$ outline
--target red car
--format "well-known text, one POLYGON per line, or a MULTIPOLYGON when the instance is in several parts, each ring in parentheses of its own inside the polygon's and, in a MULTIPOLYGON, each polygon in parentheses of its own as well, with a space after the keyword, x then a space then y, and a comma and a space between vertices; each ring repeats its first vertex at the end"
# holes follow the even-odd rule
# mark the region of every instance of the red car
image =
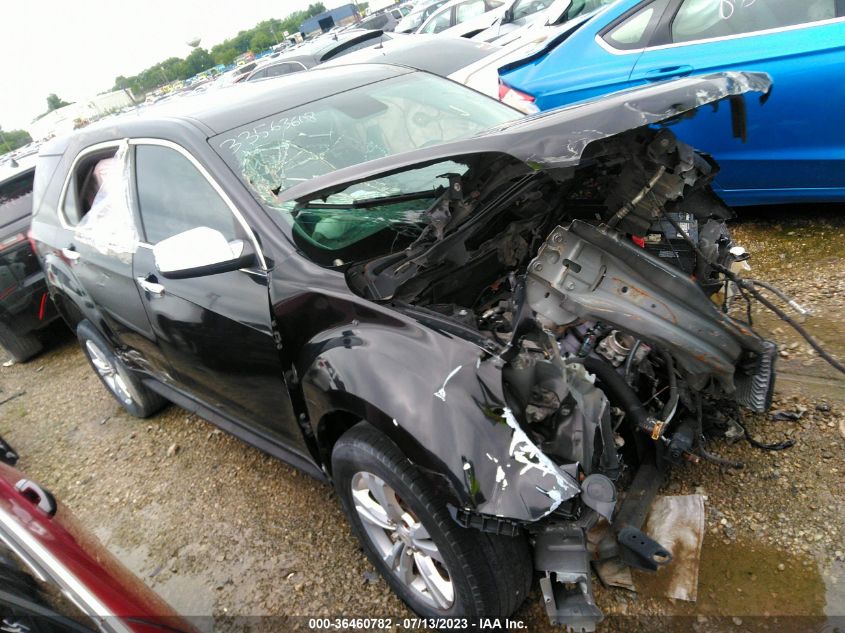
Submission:
POLYGON ((194 632, 194 628, 140 581, 73 520, 69 510, 56 501, 51 493, 12 468, 18 456, 0 439, 0 465, 0 631, 43 633, 74 631, 87 632, 129 633, 194 632))

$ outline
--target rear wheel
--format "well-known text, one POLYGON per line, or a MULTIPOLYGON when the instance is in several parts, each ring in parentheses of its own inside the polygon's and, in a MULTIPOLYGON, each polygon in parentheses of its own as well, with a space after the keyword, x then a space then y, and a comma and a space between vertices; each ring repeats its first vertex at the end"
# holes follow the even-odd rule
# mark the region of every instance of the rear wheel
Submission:
POLYGON ((145 386, 142 382, 114 353, 110 345, 89 322, 83 321, 77 329, 77 337, 91 365, 103 384, 115 399, 127 412, 136 417, 147 418, 160 410, 168 403, 165 399, 145 386))
POLYGON ((0 345, 8 351, 16 362, 22 362, 27 361, 37 354, 42 350, 42 344, 35 334, 16 334, 6 325, 0 322, 0 345))
POLYGON ((531 552, 525 538, 498 536, 460 527, 452 520, 442 500, 427 480, 390 439, 368 424, 362 423, 352 428, 337 441, 332 454, 333 477, 336 490, 354 531, 360 540, 368 557, 398 596, 414 611, 425 618, 458 617, 463 618, 506 617, 512 614, 529 593, 533 575, 531 552))

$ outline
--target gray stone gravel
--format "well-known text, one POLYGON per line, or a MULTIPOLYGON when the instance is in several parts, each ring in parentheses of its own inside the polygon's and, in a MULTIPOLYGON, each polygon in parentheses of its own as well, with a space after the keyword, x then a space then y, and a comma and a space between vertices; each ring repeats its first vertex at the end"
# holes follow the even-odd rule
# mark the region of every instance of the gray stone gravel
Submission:
MULTIPOLYGON (((28 364, 0 368, 0 400, 26 392, 0 406, 0 433, 21 453, 20 469, 52 490, 124 563, 182 613, 193 615, 410 616, 369 565, 352 536, 331 489, 227 435, 174 405, 147 422, 128 417, 101 387, 71 336, 54 333, 49 351, 28 364)), ((803 412, 798 421, 766 421, 762 415, 749 419, 749 431, 764 441, 797 440, 794 449, 776 453, 759 451, 745 442, 713 444, 710 449, 747 465, 742 471, 725 470, 709 463, 686 468, 668 484, 665 494, 704 493, 707 497, 707 527, 698 604, 679 603, 648 595, 649 579, 644 579, 640 595, 597 589, 599 606, 620 618, 609 620, 603 630, 632 630, 659 614, 687 615, 683 629, 708 630, 713 616, 729 616, 727 627, 754 629, 747 616, 770 614, 816 616, 845 613, 845 384, 779 322, 763 318, 762 324, 786 344, 776 409, 803 412)), ((783 284, 817 314, 805 320, 841 356, 845 356, 845 238, 842 220, 822 214, 802 222, 744 223, 736 233, 754 257, 755 275, 783 284)), ((517 616, 535 631, 548 630, 537 585, 517 616)))

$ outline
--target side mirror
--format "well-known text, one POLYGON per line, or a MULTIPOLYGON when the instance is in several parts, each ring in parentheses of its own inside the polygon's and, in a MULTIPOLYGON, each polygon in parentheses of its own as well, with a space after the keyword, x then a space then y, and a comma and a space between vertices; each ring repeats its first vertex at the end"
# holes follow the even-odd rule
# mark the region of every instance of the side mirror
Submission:
POLYGON ((255 265, 256 255, 251 244, 245 240, 236 240, 229 242, 219 231, 206 227, 198 227, 170 237, 156 244, 153 249, 154 260, 159 273, 164 277, 170 279, 192 278, 228 272, 255 265))
POLYGON ((508 8, 510 9, 505 10, 501 18, 501 24, 505 24, 510 23, 514 21, 514 13, 512 8, 508 8))

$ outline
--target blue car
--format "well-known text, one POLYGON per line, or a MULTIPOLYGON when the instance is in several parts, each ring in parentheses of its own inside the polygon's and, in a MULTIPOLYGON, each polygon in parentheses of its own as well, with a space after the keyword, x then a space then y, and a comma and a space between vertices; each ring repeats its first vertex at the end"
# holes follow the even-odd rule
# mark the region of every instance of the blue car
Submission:
POLYGON ((748 99, 746 139, 735 137, 729 108, 700 114, 696 119, 682 122, 676 130, 680 138, 715 157, 723 167, 714 186, 728 203, 736 206, 801 202, 845 201, 845 0, 621 0, 596 12, 557 46, 526 60, 510 64, 500 70, 500 98, 512 105, 522 103, 524 111, 546 110, 647 83, 689 75, 728 70, 764 71, 772 77, 775 86, 766 104, 748 99))

